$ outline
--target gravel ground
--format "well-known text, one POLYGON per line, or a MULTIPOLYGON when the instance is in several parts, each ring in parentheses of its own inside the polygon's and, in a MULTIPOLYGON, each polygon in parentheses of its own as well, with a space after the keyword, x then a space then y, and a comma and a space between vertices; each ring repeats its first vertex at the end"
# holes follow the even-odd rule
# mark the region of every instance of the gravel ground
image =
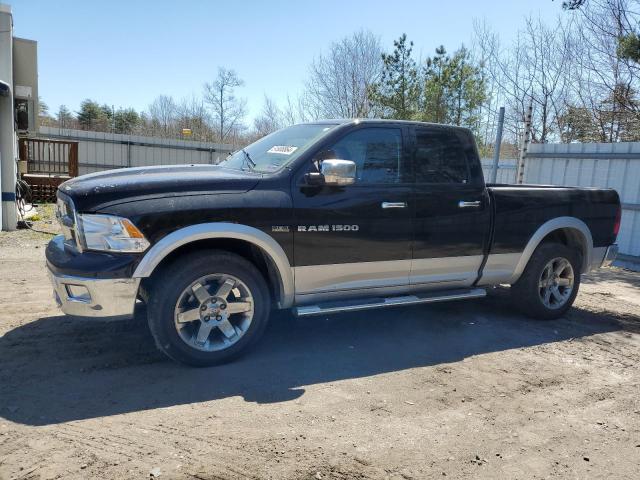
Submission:
MULTIPOLYGON (((574 309, 561 321, 537 322, 526 319, 510 307, 502 289, 482 300, 338 315, 298 321, 286 313, 275 314, 262 342, 251 354, 227 366, 196 370, 171 363, 155 350, 140 310, 135 321, 103 323, 68 319, 56 309, 44 266, 44 247, 49 236, 31 231, 0 233, 0 479, 101 478, 233 479, 508 478, 637 478, 640 467, 640 293, 640 274, 609 268, 585 279, 574 309)), ((35 228, 55 230, 45 217, 35 228)))

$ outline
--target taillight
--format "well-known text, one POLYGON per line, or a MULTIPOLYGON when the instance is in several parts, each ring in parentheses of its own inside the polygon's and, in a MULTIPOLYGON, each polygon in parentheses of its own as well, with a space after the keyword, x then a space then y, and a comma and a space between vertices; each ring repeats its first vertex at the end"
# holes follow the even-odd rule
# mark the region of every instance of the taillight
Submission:
POLYGON ((621 215, 622 211, 621 206, 618 206, 618 209, 616 215, 613 231, 614 239, 618 235, 620 227, 621 221, 621 215))

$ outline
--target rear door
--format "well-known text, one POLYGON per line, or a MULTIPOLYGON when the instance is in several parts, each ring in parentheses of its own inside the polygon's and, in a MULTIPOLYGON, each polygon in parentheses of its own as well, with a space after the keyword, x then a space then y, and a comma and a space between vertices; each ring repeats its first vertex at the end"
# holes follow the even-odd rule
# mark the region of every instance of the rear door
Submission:
POLYGON ((422 284, 443 288, 469 286, 475 281, 482 262, 485 244, 488 240, 490 224, 490 207, 477 153, 471 133, 465 130, 435 125, 431 126, 415 126, 413 138, 414 142, 415 204, 413 258, 410 277, 412 284, 422 284))
POLYGON ((326 292, 352 291, 357 295, 381 293, 374 289, 408 284, 411 264, 411 202, 413 193, 409 169, 410 161, 404 140, 409 130, 396 124, 365 124, 351 130, 323 150, 310 162, 305 172, 316 171, 323 158, 336 158, 355 161, 356 165, 356 182, 348 186, 308 186, 302 176, 292 188, 295 214, 294 234, 295 282, 297 295, 314 294, 326 292))

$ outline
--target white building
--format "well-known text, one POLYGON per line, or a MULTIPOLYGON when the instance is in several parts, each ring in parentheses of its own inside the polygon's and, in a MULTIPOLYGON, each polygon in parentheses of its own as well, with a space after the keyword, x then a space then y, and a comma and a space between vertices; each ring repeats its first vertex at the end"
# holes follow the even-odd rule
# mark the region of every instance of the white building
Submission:
POLYGON ((0 4, 0 179, 2 207, 0 211, 1 230, 12 230, 16 228, 17 212, 15 201, 15 194, 17 174, 17 135, 37 132, 38 122, 38 86, 37 63, 37 45, 35 41, 13 37, 13 21, 10 5, 0 4))

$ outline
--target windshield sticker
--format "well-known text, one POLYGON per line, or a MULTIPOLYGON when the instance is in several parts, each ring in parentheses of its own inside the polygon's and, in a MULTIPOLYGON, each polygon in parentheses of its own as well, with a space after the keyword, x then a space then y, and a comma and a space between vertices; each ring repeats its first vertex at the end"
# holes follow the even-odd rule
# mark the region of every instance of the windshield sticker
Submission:
POLYGON ((290 155, 295 152, 298 148, 299 147, 293 146, 273 146, 266 152, 268 153, 281 154, 286 155, 290 155))

